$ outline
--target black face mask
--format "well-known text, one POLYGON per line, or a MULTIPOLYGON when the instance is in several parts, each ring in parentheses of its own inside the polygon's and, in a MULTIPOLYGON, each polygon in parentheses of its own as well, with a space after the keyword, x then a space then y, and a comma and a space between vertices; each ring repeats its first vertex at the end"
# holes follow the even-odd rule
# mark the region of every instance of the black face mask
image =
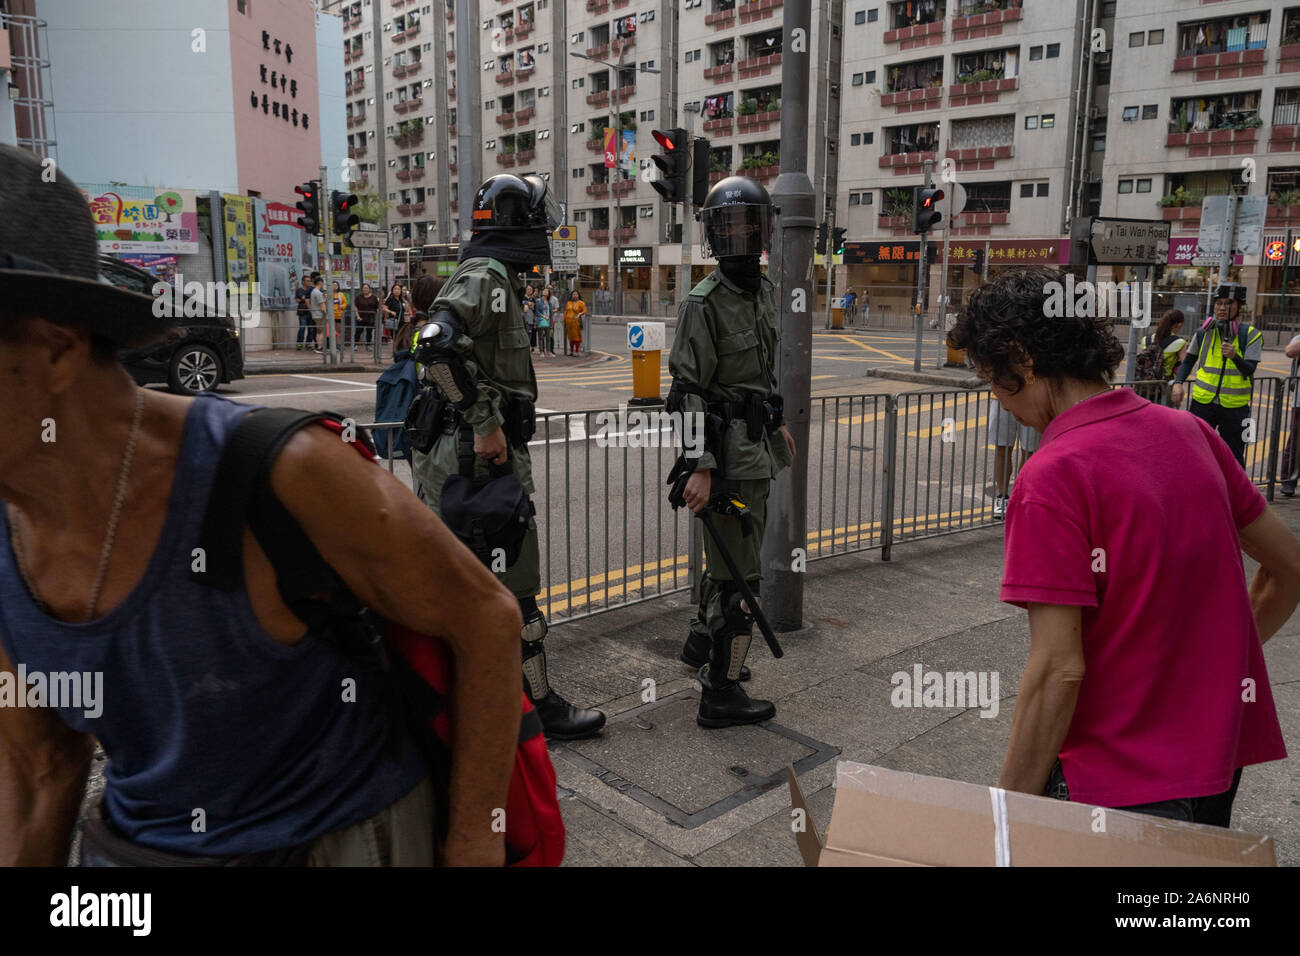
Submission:
POLYGON ((732 256, 719 259, 719 268, 726 278, 747 292, 757 292, 760 287, 762 274, 761 269, 760 257, 756 255, 748 256, 732 256))
POLYGON ((525 263, 517 271, 529 272, 534 265, 543 266, 551 264, 550 249, 546 233, 540 230, 498 230, 476 233, 462 249, 460 260, 483 256, 491 257, 510 264, 512 269, 521 263, 525 263))

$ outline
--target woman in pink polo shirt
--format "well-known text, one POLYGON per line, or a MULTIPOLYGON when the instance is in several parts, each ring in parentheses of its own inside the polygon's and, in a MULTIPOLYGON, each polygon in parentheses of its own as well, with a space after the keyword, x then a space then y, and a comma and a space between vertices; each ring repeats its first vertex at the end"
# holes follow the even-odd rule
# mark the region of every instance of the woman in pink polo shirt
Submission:
POLYGON ((1027 609, 1031 641, 999 787, 1227 827, 1242 766, 1286 757, 1260 645, 1283 625, 1300 602, 1300 544, 1263 500, 1220 437, 1199 419, 1107 384, 1124 355, 1107 318, 1061 317, 1062 272, 1035 267, 1008 271, 974 292, 948 339, 965 351, 1004 408, 1021 423, 1044 432, 1040 449, 1026 464, 1014 488, 1006 524, 1002 600, 1027 609), (1243 570, 1242 550, 1262 565, 1248 590, 1243 570))

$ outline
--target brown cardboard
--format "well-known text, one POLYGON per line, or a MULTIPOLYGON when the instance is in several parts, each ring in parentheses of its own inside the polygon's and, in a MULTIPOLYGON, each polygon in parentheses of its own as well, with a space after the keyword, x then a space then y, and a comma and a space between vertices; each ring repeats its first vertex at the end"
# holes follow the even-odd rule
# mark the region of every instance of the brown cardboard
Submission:
POLYGON ((788 773, 793 807, 804 809, 807 833, 796 835, 807 866, 996 866, 1000 848, 1004 866, 1276 866, 1273 839, 1234 830, 1179 822, 1118 810, 1101 808, 841 760, 837 767, 836 793, 830 824, 822 841, 791 769, 788 773))

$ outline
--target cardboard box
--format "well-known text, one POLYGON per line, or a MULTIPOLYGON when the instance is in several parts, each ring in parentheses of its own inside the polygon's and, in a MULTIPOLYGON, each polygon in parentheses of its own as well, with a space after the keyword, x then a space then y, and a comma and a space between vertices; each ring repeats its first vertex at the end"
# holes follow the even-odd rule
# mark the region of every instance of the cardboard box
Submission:
POLYGON ((1229 829, 1187 823, 856 763, 839 761, 832 817, 823 844, 792 769, 787 770, 793 808, 805 825, 795 835, 807 866, 1277 866, 1272 838, 1229 829))

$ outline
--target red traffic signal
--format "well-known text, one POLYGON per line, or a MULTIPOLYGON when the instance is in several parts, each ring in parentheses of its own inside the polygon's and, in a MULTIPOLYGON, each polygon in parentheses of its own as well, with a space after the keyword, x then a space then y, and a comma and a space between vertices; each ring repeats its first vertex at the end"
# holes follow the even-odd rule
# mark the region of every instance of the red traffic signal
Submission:
POLYGON ((937 208, 937 203, 946 197, 943 189, 927 186, 915 187, 914 198, 914 229, 917 234, 924 234, 937 225, 942 220, 942 214, 937 208))
POLYGON ((665 150, 673 151, 679 148, 679 144, 673 141, 677 138, 676 134, 684 133, 684 130, 652 130, 653 139, 665 150))

